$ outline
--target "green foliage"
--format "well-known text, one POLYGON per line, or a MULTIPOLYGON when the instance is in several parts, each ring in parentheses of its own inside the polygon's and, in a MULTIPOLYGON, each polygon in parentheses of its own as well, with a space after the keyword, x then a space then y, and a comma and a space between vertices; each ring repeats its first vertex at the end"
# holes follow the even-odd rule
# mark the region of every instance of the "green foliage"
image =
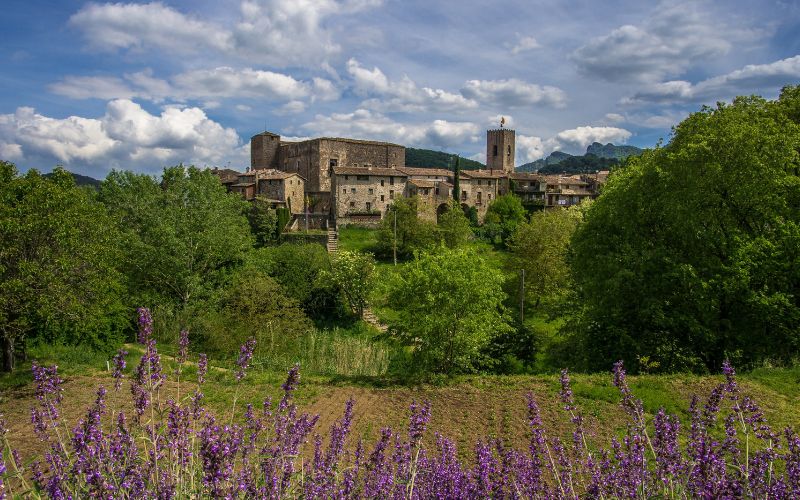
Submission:
MULTIPOLYGON (((423 149, 409 148, 407 146, 405 156, 405 165, 412 167, 450 169, 452 166, 452 154, 444 152, 423 149)), ((485 168, 485 165, 474 160, 461 158, 462 168, 466 170, 475 170, 485 168)))
POLYGON ((245 214, 250 206, 237 195, 227 193, 217 177, 209 171, 178 166, 165 169, 160 183, 150 176, 128 172, 112 172, 101 186, 100 197, 125 229, 123 240, 124 255, 122 266, 130 282, 134 305, 146 305, 175 303, 184 306, 195 300, 202 300, 209 296, 221 271, 240 262, 253 243, 245 214))
POLYGON ((414 254, 432 246, 436 240, 434 224, 420 219, 418 215, 418 197, 398 198, 389 206, 378 231, 376 249, 379 256, 386 258, 392 258, 394 247, 396 243, 397 258, 403 260, 411 258, 414 254), (396 227, 395 224, 395 213, 396 215, 396 227))
POLYGON ((492 201, 489 206, 484 221, 484 232, 490 241, 497 243, 499 238, 499 242, 505 244, 509 238, 513 235, 516 230, 518 225, 526 221, 527 213, 519 198, 512 194, 500 195, 492 201))
POLYGON ((121 277, 114 269, 119 235, 115 225, 103 206, 95 201, 90 191, 77 187, 69 173, 58 167, 48 179, 33 170, 19 177, 13 164, 0 161, 0 337, 4 346, 3 365, 6 370, 13 369, 13 354, 15 347, 24 347, 25 338, 35 335, 41 340, 55 341, 99 347, 111 342, 117 342, 119 332, 126 319, 120 301, 122 293, 121 277))
POLYGON ((351 310, 360 318, 363 314, 369 296, 374 286, 373 276, 375 269, 375 263, 373 257, 369 254, 344 250, 337 252, 332 261, 331 269, 320 277, 323 283, 329 283, 340 290, 345 297, 351 310))
POLYGON ((321 275, 331 269, 331 263, 329 255, 325 248, 317 244, 283 244, 278 246, 255 250, 247 256, 246 267, 265 272, 274 278, 283 288, 286 294, 298 302, 309 317, 318 321, 342 316, 343 311, 339 288, 321 279, 321 275))
POLYGON ((727 356, 738 366, 752 365, 766 359, 788 361, 800 353, 800 336, 797 326, 800 316, 800 179, 798 175, 800 132, 796 111, 800 105, 800 90, 789 86, 775 103, 755 97, 737 98, 732 104, 702 109, 678 125, 669 144, 633 159, 612 177, 601 197, 588 209, 586 222, 575 232, 571 262, 578 287, 586 306, 581 340, 588 368, 601 369, 611 359, 624 359, 628 367, 636 366, 636 357, 645 357, 665 371, 717 369, 727 356))
POLYGON ((276 230, 279 236, 285 230, 288 223, 292 218, 291 212, 288 208, 282 207, 278 207, 276 210, 277 219, 276 226, 276 230))
POLYGON ((398 318, 391 329, 400 342, 413 348, 416 370, 441 373, 470 372, 484 365, 487 360, 481 354, 495 336, 505 334, 509 329, 502 303, 506 296, 502 289, 503 274, 490 266, 485 259, 468 250, 449 250, 441 247, 434 253, 424 253, 417 259, 406 264, 390 285, 388 300, 398 312, 398 318))
POLYGON ((439 216, 438 229, 443 242, 448 248, 458 248, 468 243, 472 236, 472 231, 470 226, 470 222, 464 214, 459 203, 453 200, 451 201, 449 209, 439 216))
POLYGON ((258 246, 264 246, 276 243, 280 237, 280 232, 278 229, 278 216, 275 209, 270 208, 270 204, 262 197, 256 197, 253 201, 247 215, 251 230, 258 246))

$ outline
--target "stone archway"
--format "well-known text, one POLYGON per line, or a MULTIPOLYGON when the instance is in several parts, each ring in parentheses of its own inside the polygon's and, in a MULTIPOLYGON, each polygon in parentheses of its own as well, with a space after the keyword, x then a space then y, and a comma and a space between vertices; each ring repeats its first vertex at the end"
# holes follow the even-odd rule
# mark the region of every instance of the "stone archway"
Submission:
POLYGON ((442 215, 450 209, 450 208, 449 204, 445 203, 443 203, 438 206, 436 211, 437 223, 438 223, 441 216, 442 215))

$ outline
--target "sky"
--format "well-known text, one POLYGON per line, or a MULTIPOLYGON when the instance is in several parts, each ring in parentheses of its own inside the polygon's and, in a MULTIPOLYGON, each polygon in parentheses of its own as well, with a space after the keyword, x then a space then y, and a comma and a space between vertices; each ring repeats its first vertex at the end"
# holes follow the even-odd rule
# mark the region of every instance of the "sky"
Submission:
POLYGON ((454 153, 484 161, 486 129, 498 127, 501 115, 517 135, 517 165, 544 157, 556 150, 580 155, 592 141, 648 147, 669 139, 671 128, 700 107, 752 93, 775 99, 784 85, 800 83, 800 2, 788 0, 670 1, 507 0, 500 2, 465 0, 239 0, 108 3, 76 1, 4 0, 0 21, 0 159, 14 162, 22 172, 34 167, 47 173, 56 165, 101 179, 113 168, 154 174, 177 163, 245 169, 249 164, 249 138, 265 129, 291 139, 330 136, 381 140, 454 153))

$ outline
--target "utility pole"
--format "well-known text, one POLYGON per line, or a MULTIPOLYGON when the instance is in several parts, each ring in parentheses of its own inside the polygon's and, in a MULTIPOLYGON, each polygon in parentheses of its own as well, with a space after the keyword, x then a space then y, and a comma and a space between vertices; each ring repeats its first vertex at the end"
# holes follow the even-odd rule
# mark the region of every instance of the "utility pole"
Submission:
POLYGON ((397 247, 396 248, 397 239, 397 207, 395 206, 393 211, 394 213, 394 228, 393 251, 393 256, 394 266, 398 265, 397 264, 397 251, 396 253, 397 247))
POLYGON ((519 306, 520 322, 521 325, 524 324, 524 315, 525 281, 525 271, 524 267, 521 271, 520 292, 519 306))

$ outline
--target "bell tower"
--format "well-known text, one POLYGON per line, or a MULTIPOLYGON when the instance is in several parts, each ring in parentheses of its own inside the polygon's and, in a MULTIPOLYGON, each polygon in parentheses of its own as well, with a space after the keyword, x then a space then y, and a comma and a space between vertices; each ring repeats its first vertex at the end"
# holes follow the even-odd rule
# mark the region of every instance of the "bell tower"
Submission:
POLYGON ((507 173, 513 173, 515 164, 515 131, 504 127, 505 120, 501 118, 500 129, 487 130, 487 140, 486 163, 488 169, 503 171, 507 173))

